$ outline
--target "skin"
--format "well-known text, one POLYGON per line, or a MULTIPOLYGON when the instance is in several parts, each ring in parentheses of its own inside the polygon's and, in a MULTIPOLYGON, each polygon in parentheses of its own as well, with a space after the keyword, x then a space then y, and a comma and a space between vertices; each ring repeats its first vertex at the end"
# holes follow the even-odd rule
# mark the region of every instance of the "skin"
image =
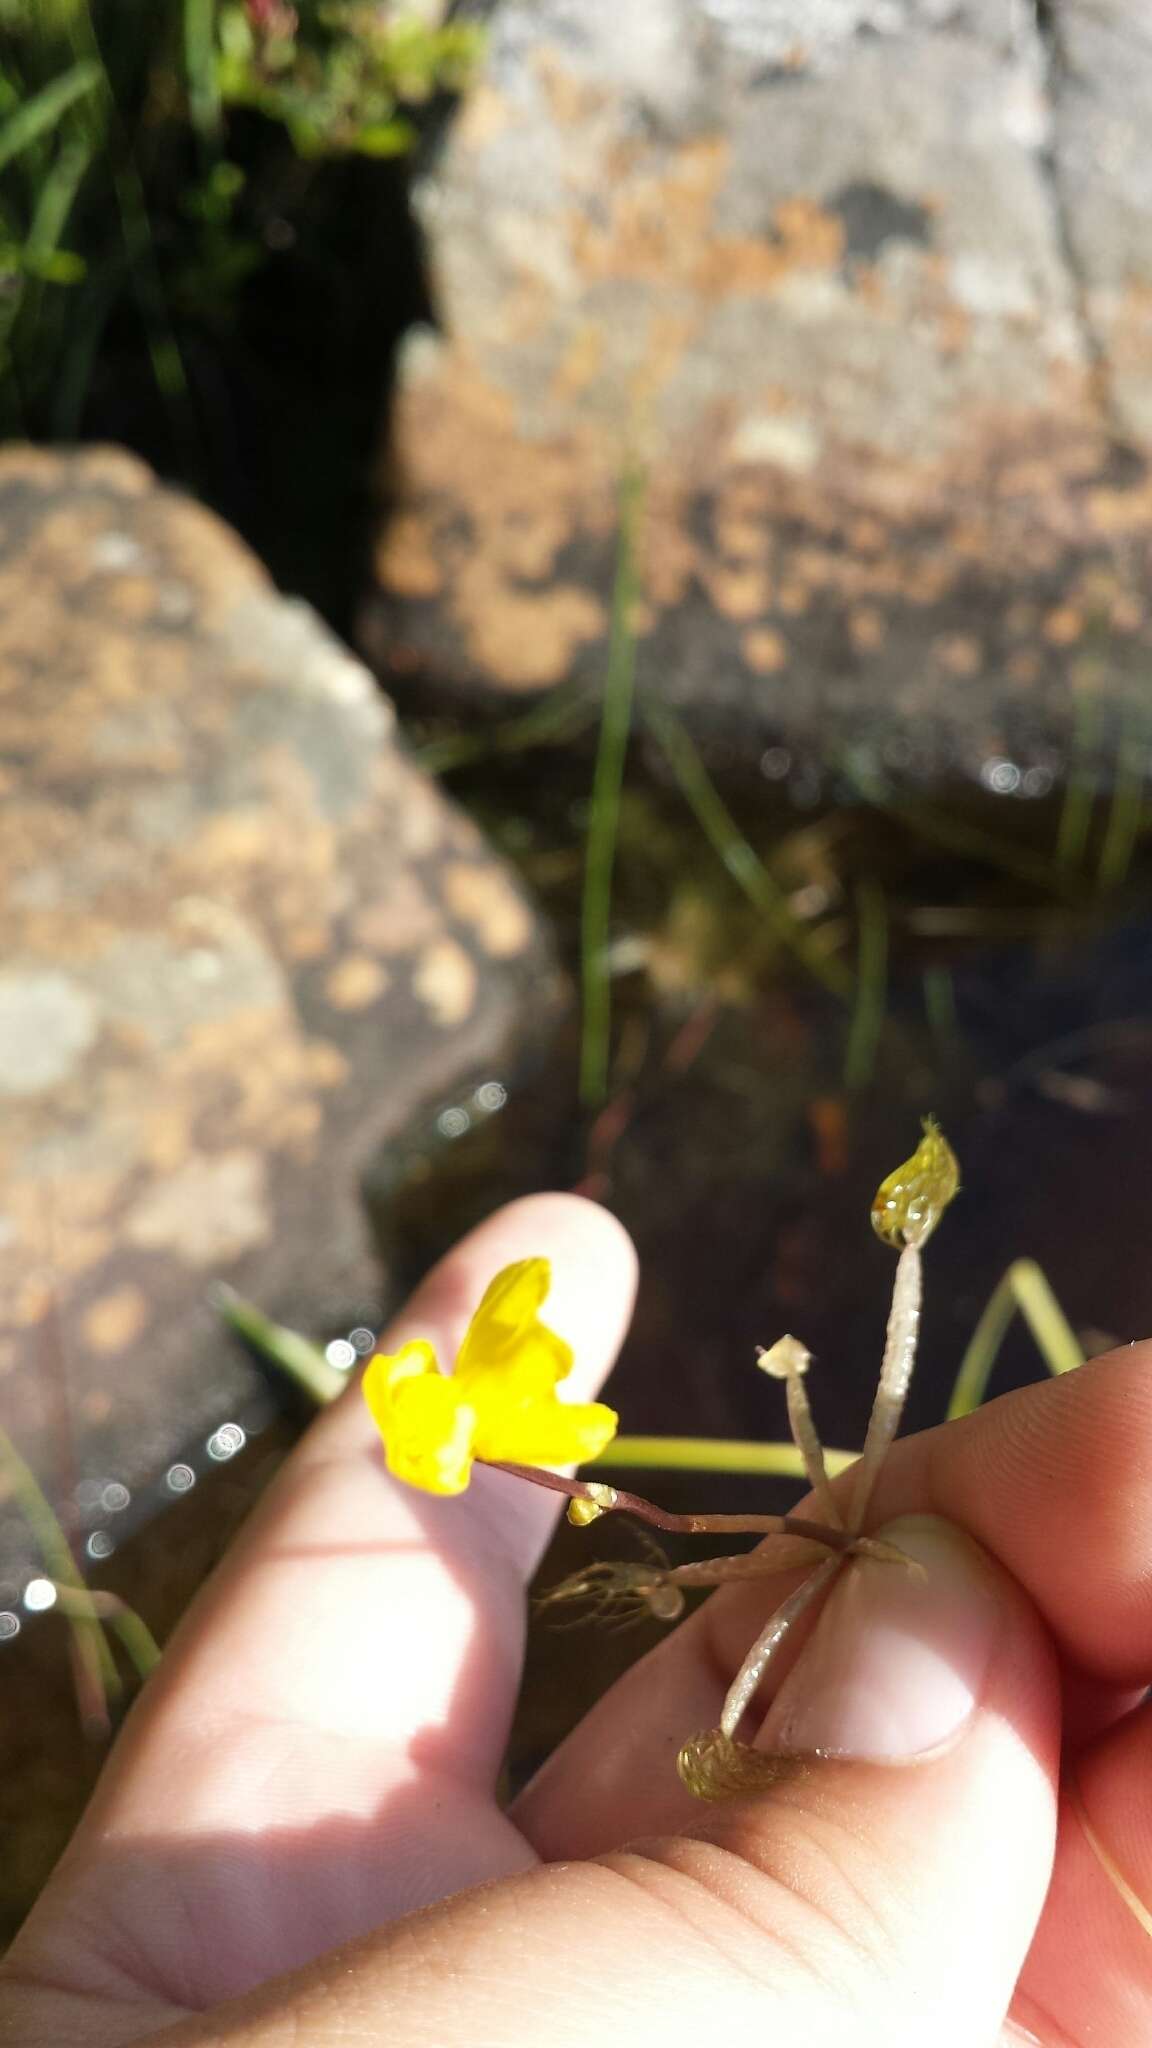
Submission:
MULTIPOLYGON (((1081 1813, 1140 1898, 1152 1897, 1152 1710, 1138 1704, 1152 1668, 1152 1346, 1137 1345, 895 1447, 880 1478, 868 1526, 912 1513, 945 1516, 984 1548, 999 1621, 980 1705, 959 1740, 927 1760, 896 1767, 814 1760, 756 1799, 711 1809, 688 1799, 672 1768, 683 1735, 716 1722, 724 1692, 781 1588, 726 1586, 608 1694, 507 1814, 493 1796, 522 1658, 523 1593, 557 1511, 555 1498, 488 1472, 456 1501, 415 1496, 390 1481, 364 1407, 354 1395, 317 1420, 174 1640, 123 1733, 84 1824, 0 1978, 0 2040, 6 2048, 305 2048, 508 2048, 615 2040, 635 2048, 785 2040, 869 2048, 1068 2048, 1152 2042, 1152 1941, 1087 1844, 1081 1813)), ((572 1395, 589 1396, 603 1379, 628 1321, 635 1262, 619 1225, 577 1198, 548 1196, 519 1203, 488 1220, 431 1275, 386 1342, 426 1333, 449 1358, 484 1284, 508 1260, 543 1251, 555 1265, 547 1319, 577 1346, 572 1395)))

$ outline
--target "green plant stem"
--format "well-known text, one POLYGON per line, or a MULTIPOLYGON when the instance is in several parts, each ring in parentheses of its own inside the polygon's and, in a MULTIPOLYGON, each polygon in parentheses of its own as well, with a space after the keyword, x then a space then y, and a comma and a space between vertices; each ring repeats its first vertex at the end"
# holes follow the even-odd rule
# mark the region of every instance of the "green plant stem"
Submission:
POLYGON ((217 75, 215 39, 217 0, 183 0, 183 49, 189 108, 192 125, 202 142, 213 143, 220 134, 222 109, 217 75))
POLYGON ((72 1586, 55 1582, 59 1610, 67 1617, 88 1618, 108 1627, 118 1636, 139 1678, 144 1681, 161 1661, 161 1650, 143 1618, 118 1596, 107 1591, 79 1590, 72 1586))
POLYGON ((1147 778, 1148 748, 1129 737, 1121 741, 1106 824, 1098 858, 1097 879, 1101 891, 1110 891, 1121 887, 1126 881, 1143 820, 1143 802, 1147 778))
POLYGON ((644 487, 640 471, 632 470, 623 479, 620 496, 619 548, 612 601, 610 639, 586 844, 581 919, 582 1032, 580 1058, 580 1097, 587 1107, 599 1107, 607 1095, 611 1014, 608 952, 613 877, 624 766, 631 723, 635 673, 636 638, 633 613, 638 593, 637 537, 644 487))
POLYGON ((481 732, 452 734, 412 748, 414 759, 430 774, 441 775, 492 757, 512 753, 574 737, 596 720, 596 707, 582 689, 578 695, 558 690, 540 704, 518 716, 501 721, 494 729, 481 732))
POLYGON ((644 720, 658 742, 681 791, 703 831, 732 878, 765 919, 779 943, 793 955, 818 982, 839 999, 846 1000, 852 989, 852 977, 839 963, 829 958, 789 907, 785 893, 737 826, 682 722, 665 706, 652 700, 644 705, 644 720))
POLYGON ((942 964, 925 968, 922 975, 922 985, 925 1015, 931 1032, 942 1053, 947 1056, 955 1052, 958 1036, 954 978, 950 969, 942 964))
POLYGON ((262 1358, 311 1398, 319 1408, 328 1405, 348 1386, 348 1376, 329 1363, 322 1351, 297 1332, 275 1322, 224 1284, 219 1284, 213 1291, 213 1301, 222 1318, 262 1358))
MULTIPOLYGON (((755 1476, 765 1475, 804 1479, 806 1475, 803 1458, 793 1443, 639 1435, 618 1437, 587 1467, 591 1470, 619 1468, 706 1471, 755 1476)), ((835 1476, 855 1463, 858 1453, 826 1448, 825 1461, 829 1475, 835 1476)))
POLYGON ((82 58, 31 97, 25 99, 0 126, 0 168, 27 149, 39 138, 54 129, 66 111, 79 99, 101 84, 104 69, 96 58, 82 58))
POLYGON ((179 345, 171 322, 166 292, 158 262, 144 187, 101 48, 89 0, 82 0, 73 25, 73 42, 83 60, 93 62, 99 69, 106 114, 106 150, 127 269, 140 314, 153 374, 160 397, 165 405, 186 481, 194 481, 199 467, 199 450, 190 415, 190 395, 179 345))
MULTIPOLYGON (((87 1597, 87 1590, 64 1531, 38 1481, 6 1431, 0 1428, 0 1473, 35 1540, 47 1572, 53 1583, 87 1597)), ((69 1617, 81 1685, 84 1693, 83 1713, 86 1723, 91 1720, 97 1699, 106 1726, 108 1702, 119 1697, 123 1687, 100 1621, 89 1615, 76 1614, 69 1617)))
POLYGON ((856 891, 858 938, 855 1002, 848 1036, 844 1069, 845 1087, 855 1092, 871 1081, 885 1015, 887 992, 888 935, 887 903, 882 886, 871 877, 859 881, 856 891))
POLYGON ((1050 1373, 1057 1376, 1084 1364, 1084 1353, 1041 1267, 1034 1260, 1024 1259, 1013 1262, 993 1291, 968 1344, 953 1389, 947 1413, 948 1421, 968 1415, 981 1405, 997 1357, 1014 1313, 1021 1313, 1050 1373))
POLYGON ((1071 753, 1057 833, 1055 856, 1057 866, 1063 873, 1076 873, 1082 868, 1098 789, 1098 780, 1093 760, 1093 747, 1098 725, 1097 705, 1094 695, 1082 692, 1077 697, 1071 753))

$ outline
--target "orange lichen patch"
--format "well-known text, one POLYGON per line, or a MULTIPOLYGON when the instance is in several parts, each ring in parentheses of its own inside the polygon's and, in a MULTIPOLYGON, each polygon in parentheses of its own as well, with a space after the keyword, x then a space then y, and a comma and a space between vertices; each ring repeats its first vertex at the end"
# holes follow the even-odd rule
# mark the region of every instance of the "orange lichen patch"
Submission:
POLYGON ((166 1174, 175 1170, 188 1155, 192 1145, 192 1106, 188 1101, 168 1098, 153 1103, 142 1133, 141 1156, 156 1173, 166 1174))
POLYGON ((471 151, 480 151, 507 129, 513 117, 506 98, 482 77, 470 87, 453 122, 453 144, 471 151))
POLYGON ((849 613, 848 624, 849 636, 855 650, 865 653, 874 651, 883 645, 887 632, 884 616, 873 607, 860 607, 849 613))
POLYGON ((89 1348, 99 1353, 107 1353, 125 1348, 139 1337, 149 1320, 150 1306, 143 1292, 137 1286, 125 1285, 94 1301, 84 1312, 80 1319, 81 1333, 89 1348))
POLYGON ((265 1164, 255 1151, 236 1150, 189 1161, 181 1170, 158 1183, 137 1201, 124 1221, 125 1240, 144 1249, 170 1252, 186 1262, 208 1270, 268 1240, 272 1220, 265 1201, 265 1164))
POLYGON ((762 626, 745 633, 741 642, 742 653, 749 667, 758 673, 766 674, 777 672, 786 666, 788 658, 788 646, 782 635, 772 627, 762 626))
MULTIPOLYGON (((118 496, 139 497, 146 495, 153 485, 152 473, 142 461, 115 445, 98 444, 78 452, 70 458, 75 464, 78 481, 84 485, 114 491, 118 496)), ((51 457, 45 467, 45 481, 54 481, 56 473, 50 467, 51 457)), ((6 463, 12 460, 11 454, 5 450, 6 463)))
POLYGON ((1082 636, 1086 623, 1083 614, 1072 605, 1063 605, 1050 612, 1044 620, 1042 629, 1044 638, 1052 645, 1063 646, 1070 645, 1082 636))
POLYGON ((887 543, 888 537, 882 524, 873 517, 852 517, 848 524, 847 537, 849 546, 858 554, 866 556, 880 555, 887 543))
POLYGON ((436 554, 428 522, 412 510, 394 516, 389 528, 388 543, 389 586, 403 596, 422 599, 431 598, 443 590, 445 582, 444 569, 436 554))
POLYGON ((605 360, 605 333, 601 323, 588 321, 577 326, 553 375, 552 397, 559 400, 576 398, 592 384, 603 369, 605 360))
POLYGON ((331 929, 328 923, 315 920, 296 923, 286 928, 282 935, 282 944, 288 958, 302 962, 323 958, 331 941, 331 929))
POLYGON ((474 1006, 478 987, 478 973, 474 962, 462 946, 451 938, 445 937, 425 950, 418 959, 413 977, 414 991, 437 1024, 446 1028, 460 1024, 469 1016, 474 1006))
POLYGON ((1029 684, 1035 681, 1040 672, 1041 666, 1039 657, 1033 651, 1023 650, 1011 655, 1007 663, 1007 672, 1014 682, 1029 684))
POLYGON ((304 1065, 307 1076, 319 1089, 326 1090, 345 1085, 351 1076, 351 1068, 348 1060, 338 1047, 324 1039, 313 1039, 308 1041, 303 1049, 304 1065))
POLYGON ((569 234, 575 263, 588 282, 622 279, 687 290, 705 301, 752 293, 770 293, 798 271, 839 271, 843 253, 843 224, 811 198, 799 193, 777 205, 768 236, 732 236, 716 230, 716 206, 730 168, 731 148, 726 138, 710 137, 682 146, 671 160, 650 167, 634 162, 628 176, 619 178, 604 210, 570 215, 569 234))
POLYGON ((136 625, 152 619, 156 606, 156 592, 154 580, 141 575, 114 575, 101 582, 99 608, 104 616, 129 625, 136 625))
POLYGON ((386 969, 379 960, 365 954, 349 954, 330 971, 325 980, 324 989, 326 998, 333 1007, 346 1012, 366 1008, 378 1001, 388 987, 390 978, 386 969))
POLYGON ((270 578, 255 556, 220 518, 192 500, 170 495, 157 504, 149 529, 150 544, 163 552, 168 577, 185 583, 195 595, 197 623, 201 633, 210 633, 224 626, 244 598, 271 590, 270 578))
POLYGON ((776 608, 787 616, 801 616, 808 610, 811 595, 806 585, 792 577, 785 576, 779 583, 776 595, 776 608))
POLYGON ((984 658, 983 650, 979 641, 970 635, 956 633, 940 636, 934 644, 934 652, 942 667, 952 674, 959 676, 970 676, 979 672, 984 658))
MULTIPOLYGON (((615 524, 620 455, 619 439, 609 447, 592 428, 575 430, 561 440, 526 440, 518 435, 510 398, 480 376, 462 351, 452 353, 450 397, 439 381, 449 371, 443 362, 431 383, 418 379, 406 393, 401 438, 416 455, 421 487, 408 510, 420 526, 420 547, 443 564, 448 609, 468 655, 481 668, 498 674, 509 689, 537 687, 563 678, 580 646, 604 633, 607 609, 598 594, 565 580, 554 585, 546 580, 561 552, 578 534, 610 535, 615 524)), ((384 587, 393 588, 389 536, 384 534, 378 570, 384 587)))
POLYGON ((48 1314, 54 1298, 52 1283, 46 1274, 34 1271, 18 1279, 6 1302, 6 1320, 19 1329, 29 1329, 42 1322, 48 1314))
POLYGON ((472 652, 481 665, 498 673, 507 687, 530 689, 562 680, 569 672, 579 647, 599 639, 607 627, 606 607, 591 591, 571 584, 553 584, 539 593, 526 592, 509 583, 504 572, 478 556, 464 567, 456 580, 456 606, 472 652))
POLYGON ((723 615, 738 621, 748 621, 762 617, 769 607, 771 596, 771 581, 765 570, 755 566, 735 566, 722 562, 713 566, 701 566, 700 576, 710 596, 715 609, 723 615))
POLYGON ((523 952, 531 941, 533 926, 528 908, 503 871, 490 863, 451 862, 444 868, 441 879, 445 903, 452 914, 474 930, 486 952, 495 958, 511 958, 523 952))
POLYGON ((552 119, 560 128, 579 127, 603 106, 607 97, 604 87, 586 75, 580 76, 570 70, 557 51, 544 46, 535 50, 530 59, 532 68, 544 89, 552 119))
POLYGON ((366 905, 354 915, 350 925, 351 934, 358 944, 372 951, 389 956, 411 952, 437 935, 442 929, 442 916, 421 882, 413 874, 397 871, 386 878, 380 899, 366 905))

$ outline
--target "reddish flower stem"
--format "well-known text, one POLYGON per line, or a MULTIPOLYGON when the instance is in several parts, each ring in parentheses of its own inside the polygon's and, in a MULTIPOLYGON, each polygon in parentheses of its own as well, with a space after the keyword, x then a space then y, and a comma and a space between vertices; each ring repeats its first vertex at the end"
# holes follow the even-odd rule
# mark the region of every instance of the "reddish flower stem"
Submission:
POLYGON ((490 1468, 557 1492, 575 1500, 587 1500, 604 1513, 627 1513, 653 1527, 672 1533, 711 1534, 793 1535, 807 1537, 840 1554, 852 1550, 858 1541, 856 1534, 790 1515, 675 1514, 630 1491, 561 1475, 539 1468, 500 1461, 476 1461, 489 1464, 490 1468))

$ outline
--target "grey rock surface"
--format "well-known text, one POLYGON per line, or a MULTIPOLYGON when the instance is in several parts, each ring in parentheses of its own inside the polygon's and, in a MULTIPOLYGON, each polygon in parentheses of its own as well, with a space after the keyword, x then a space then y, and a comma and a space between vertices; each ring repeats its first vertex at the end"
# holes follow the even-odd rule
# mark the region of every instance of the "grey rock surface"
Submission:
MULTIPOLYGON (((306 607, 279 597, 253 558, 220 522, 114 449, 74 455, 15 449, 0 455, 0 1405, 4 1425, 54 1492, 62 1483, 62 1443, 71 1438, 88 1517, 100 1518, 106 1485, 120 1504, 197 1441, 226 1456, 259 1386, 219 1323, 210 1287, 226 1279, 276 1317, 315 1332, 371 1320, 383 1286, 358 1194, 393 1140, 432 1126, 437 1105, 498 1081, 554 998, 555 972, 533 910, 472 825, 402 753, 379 689, 306 607)), ((0 1609, 9 1603, 22 1526, 4 1506, 0 1473, 0 1609)))
POLYGON ((400 511, 383 538, 365 636, 378 661, 457 692, 528 692, 603 673, 620 473, 630 459, 648 475, 641 680, 752 754, 777 741, 823 750, 914 746, 923 772, 980 773, 990 759, 1060 761, 1091 697, 1105 753, 1142 713, 1147 671, 1152 385, 1150 318, 1152 51, 1142 0, 1055 0, 1047 10, 1007 0, 657 0, 506 0, 493 11, 487 67, 422 198, 444 331, 409 346, 399 410, 400 511))

